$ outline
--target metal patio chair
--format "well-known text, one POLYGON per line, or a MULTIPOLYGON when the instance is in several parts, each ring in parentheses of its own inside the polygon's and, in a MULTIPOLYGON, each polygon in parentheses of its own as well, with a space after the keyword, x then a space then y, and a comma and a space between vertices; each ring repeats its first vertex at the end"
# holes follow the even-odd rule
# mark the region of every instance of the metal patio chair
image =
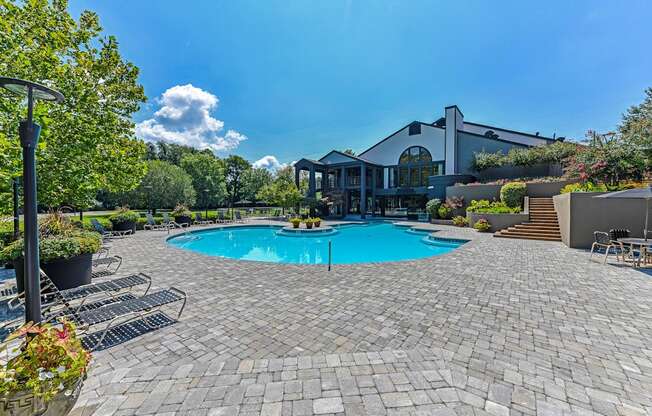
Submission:
POLYGON ((590 260, 593 260, 593 255, 600 250, 604 250, 604 256, 602 262, 605 265, 610 254, 615 254, 617 261, 625 262, 625 255, 627 254, 636 255, 631 250, 626 248, 623 243, 612 239, 609 233, 600 231, 594 231, 594 241, 592 244, 590 254, 590 260))
POLYGON ((205 225, 212 224, 216 223, 212 220, 206 219, 204 219, 199 211, 195 215, 195 219, 194 224, 205 225))
POLYGON ((95 231, 101 234, 104 239, 108 239, 118 237, 124 237, 133 234, 133 230, 129 230, 119 231, 108 230, 95 218, 92 217, 90 221, 95 231))

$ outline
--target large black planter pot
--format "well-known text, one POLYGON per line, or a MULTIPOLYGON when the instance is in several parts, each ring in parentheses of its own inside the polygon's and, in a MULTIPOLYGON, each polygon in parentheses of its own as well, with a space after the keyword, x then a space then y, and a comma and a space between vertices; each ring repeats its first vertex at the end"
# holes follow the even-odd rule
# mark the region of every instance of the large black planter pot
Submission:
POLYGON ((112 222, 113 230, 116 231, 125 231, 132 230, 132 234, 136 232, 136 223, 133 221, 122 222, 118 222, 110 221, 112 222))
MULTIPOLYGON (((92 254, 83 254, 67 259, 60 259, 41 264, 41 268, 50 278, 58 289, 61 290, 72 288, 91 283, 92 263, 92 254)), ((24 291, 24 261, 14 262, 17 287, 19 293, 24 291)))
POLYGON ((179 224, 181 224, 185 223, 190 225, 192 224, 192 220, 190 216, 175 216, 175 222, 179 224))

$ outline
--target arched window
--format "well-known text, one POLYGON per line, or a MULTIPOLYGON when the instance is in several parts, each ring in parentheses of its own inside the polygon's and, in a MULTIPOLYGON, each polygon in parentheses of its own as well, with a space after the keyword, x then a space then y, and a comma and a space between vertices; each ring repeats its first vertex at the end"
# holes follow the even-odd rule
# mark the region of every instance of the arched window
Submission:
POLYGON ((412 146, 407 149, 400 155, 397 168, 399 186, 404 187, 420 187, 428 185, 428 179, 430 176, 443 174, 443 165, 441 162, 433 163, 431 154, 426 148, 419 146, 412 146))
POLYGON ((432 162, 432 158, 429 151, 423 147, 419 146, 414 146, 405 150, 401 155, 398 163, 399 165, 411 163, 428 162, 432 162))

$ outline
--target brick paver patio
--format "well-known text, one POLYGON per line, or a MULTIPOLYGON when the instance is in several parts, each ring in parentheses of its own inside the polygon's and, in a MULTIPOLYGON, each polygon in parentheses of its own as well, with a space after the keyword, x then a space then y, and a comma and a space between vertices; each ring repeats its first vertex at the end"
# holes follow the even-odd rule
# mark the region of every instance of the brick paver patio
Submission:
POLYGON ((424 260, 395 263, 337 266, 330 273, 323 267, 242 262, 201 255, 166 246, 164 232, 143 232, 113 243, 112 252, 126 258, 121 272, 143 271, 152 275, 158 287, 173 285, 188 291, 189 303, 179 322, 98 352, 74 415, 190 414, 195 415, 495 415, 652 415, 652 277, 640 271, 589 262, 587 253, 569 249, 558 243, 497 239, 469 230, 435 225, 441 235, 474 239, 454 252, 424 260))

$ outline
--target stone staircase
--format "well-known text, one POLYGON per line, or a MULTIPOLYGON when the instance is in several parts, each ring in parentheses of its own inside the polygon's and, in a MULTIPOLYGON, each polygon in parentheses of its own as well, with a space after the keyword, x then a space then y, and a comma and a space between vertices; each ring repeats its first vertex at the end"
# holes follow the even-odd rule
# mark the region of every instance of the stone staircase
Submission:
POLYGON ((557 215, 555 211, 552 198, 529 198, 529 206, 530 220, 526 222, 498 231, 494 235, 495 237, 524 239, 554 241, 561 241, 561 235, 557 215))

